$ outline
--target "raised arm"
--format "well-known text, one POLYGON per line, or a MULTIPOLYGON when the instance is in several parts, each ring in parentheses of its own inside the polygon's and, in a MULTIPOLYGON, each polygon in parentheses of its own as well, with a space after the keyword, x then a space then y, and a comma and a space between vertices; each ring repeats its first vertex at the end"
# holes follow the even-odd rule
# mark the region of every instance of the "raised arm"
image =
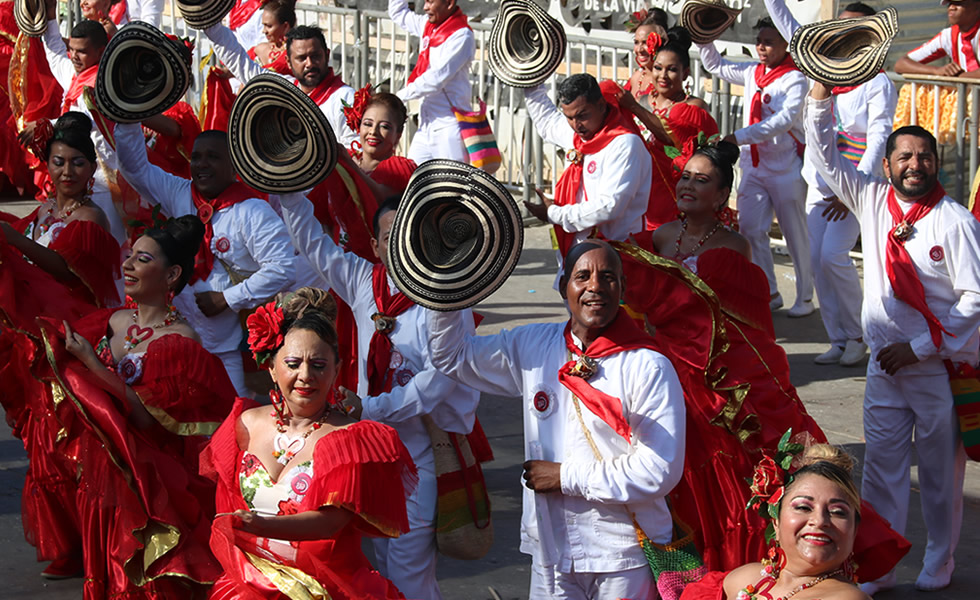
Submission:
POLYGON ((173 175, 150 163, 147 157, 145 140, 141 126, 138 122, 131 124, 117 124, 114 129, 119 169, 129 184, 133 186, 143 199, 155 204, 160 204, 164 212, 171 217, 177 217, 186 214, 197 214, 190 196, 190 181, 173 175))
POLYGON ((755 69, 755 64, 750 62, 744 62, 738 63, 726 60, 722 57, 713 43, 705 45, 697 45, 704 68, 712 74, 717 76, 735 85, 744 85, 745 81, 745 71, 751 69, 755 69))
POLYGON ((466 69, 475 56, 475 40, 472 31, 468 29, 461 29, 455 33, 440 46, 440 55, 448 56, 448 60, 440 64, 432 63, 427 70, 414 80, 398 91, 396 95, 404 101, 429 95, 442 91, 449 81, 461 70, 466 69))
POLYGON ((783 39, 788 41, 792 39, 793 34, 800 28, 800 24, 792 14, 784 0, 764 0, 765 6, 776 27, 783 39))
POLYGON ((164 11, 165 0, 131 0, 130 5, 130 9, 136 8, 130 15, 130 19, 133 21, 139 20, 150 24, 157 28, 161 28, 163 9, 164 11))
POLYGON ((42 37, 45 52, 51 72, 62 88, 67 91, 75 74, 75 69, 68 55, 68 50, 61 35, 57 20, 52 19, 48 21, 47 27, 42 37))
POLYGON ((836 130, 833 119, 833 106, 829 88, 820 82, 815 82, 811 94, 807 99, 805 128, 807 149, 817 173, 846 207, 858 216, 863 209, 861 191, 871 178, 867 175, 860 173, 850 161, 843 158, 837 147, 836 130))
POLYGON ((243 48, 232 31, 225 26, 219 23, 205 30, 205 33, 214 45, 215 51, 219 59, 237 79, 245 83, 259 74, 268 71, 249 58, 247 50, 243 48))
POLYGON ((401 28, 413 35, 422 37, 427 20, 426 16, 417 14, 410 10, 406 0, 389 0, 388 5, 388 13, 391 20, 401 28))
POLYGON ((548 96, 543 84, 524 91, 526 108, 536 130, 545 142, 553 144, 561 148, 570 149, 574 147, 574 137, 575 133, 565 118, 548 96))
POLYGON ((881 73, 868 83, 867 108, 867 136, 866 149, 858 166, 858 170, 868 175, 872 175, 880 170, 885 151, 887 139, 892 130, 898 97, 894 86, 886 74, 881 73))

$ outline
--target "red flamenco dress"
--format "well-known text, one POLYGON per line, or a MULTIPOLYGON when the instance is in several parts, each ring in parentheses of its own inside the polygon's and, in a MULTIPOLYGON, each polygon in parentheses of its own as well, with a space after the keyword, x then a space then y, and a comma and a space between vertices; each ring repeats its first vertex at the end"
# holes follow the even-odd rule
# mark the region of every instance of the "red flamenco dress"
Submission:
MULTIPOLYGON (((780 437, 788 430, 809 434, 815 443, 826 442, 826 436, 806 410, 790 380, 786 352, 776 343, 768 301, 768 289, 764 273, 739 253, 726 248, 712 249, 679 263, 618 242, 629 284, 625 300, 633 314, 644 321, 674 365, 683 386, 687 411, 687 441, 684 478, 670 494, 674 515, 695 530, 695 540, 709 571, 726 571, 760 559, 766 554, 765 522, 756 512, 745 510, 751 495, 749 485, 755 466, 765 453, 774 456, 780 437)), ((887 572, 909 549, 909 544, 865 504, 862 508, 861 533, 854 551, 862 581, 887 572)))
POLYGON ((272 480, 261 461, 240 447, 235 433, 242 410, 256 404, 240 398, 232 413, 215 434, 201 458, 202 471, 217 480, 217 508, 219 514, 244 509, 267 515, 294 514, 330 506, 346 509, 356 516, 330 539, 293 542, 263 538, 232 528, 232 516, 219 516, 212 525, 211 546, 225 572, 212 589, 210 598, 264 600, 304 597, 328 597, 334 600, 403 598, 393 584, 374 571, 361 550, 362 535, 394 537, 409 530, 405 500, 417 484, 417 474, 409 454, 392 428, 366 420, 334 431, 317 440, 312 460, 289 468, 277 482, 272 480))
POLYGON ((220 361, 192 339, 171 333, 152 340, 144 352, 130 353, 116 360, 109 346, 109 320, 114 310, 96 311, 73 324, 75 331, 94 345, 101 362, 135 393, 155 422, 146 429, 138 429, 127 420, 131 404, 116 391, 109 392, 101 379, 65 349, 62 322, 51 319, 41 320, 48 363, 37 370, 37 378, 58 390, 73 419, 61 443, 76 449, 78 481, 75 498, 84 560, 84 598, 167 598, 190 597, 217 579, 222 570, 208 548, 209 524, 214 514, 214 483, 198 474, 198 457, 210 436, 231 410, 236 393, 220 361))

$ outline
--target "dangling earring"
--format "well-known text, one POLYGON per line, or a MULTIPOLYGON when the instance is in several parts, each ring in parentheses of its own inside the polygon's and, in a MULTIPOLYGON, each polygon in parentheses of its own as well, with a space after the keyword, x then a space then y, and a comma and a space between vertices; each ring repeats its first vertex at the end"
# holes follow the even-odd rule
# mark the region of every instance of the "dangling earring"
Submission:
POLYGON ((285 417, 284 412, 285 402, 279 390, 278 384, 274 382, 273 387, 269 392, 270 400, 275 412, 270 415, 277 418, 277 425, 284 425, 285 417))
POLYGON ((845 561, 842 567, 843 571, 843 576, 849 581, 850 581, 856 585, 858 582, 858 576, 857 571, 859 567, 858 563, 855 561, 853 551, 845 561))
POLYGON ((94 187, 94 176, 88 180, 87 185, 87 190, 83 197, 83 204, 91 200, 92 195, 94 187))
POLYGON ((773 579, 778 579, 780 573, 786 562, 785 554, 777 540, 768 548, 768 557, 761 560, 763 567, 761 574, 764 577, 769 577, 773 579))
POLYGON ((166 298, 166 302, 168 306, 168 310, 173 308, 173 302, 175 295, 174 291, 172 289, 167 292, 166 298))

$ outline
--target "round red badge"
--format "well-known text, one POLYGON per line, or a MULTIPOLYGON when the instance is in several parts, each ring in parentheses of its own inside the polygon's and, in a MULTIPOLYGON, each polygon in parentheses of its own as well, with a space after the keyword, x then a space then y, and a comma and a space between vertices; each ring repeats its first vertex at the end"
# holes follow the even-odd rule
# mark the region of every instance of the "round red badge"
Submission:
POLYGON ((397 369, 403 365, 404 359, 402 354, 397 351, 392 351, 389 366, 390 369, 397 369))
POLYGON ((596 162, 593 159, 588 165, 587 169, 589 174, 592 174, 596 172, 597 166, 596 162))
POLYGON ((533 401, 533 405, 536 410, 540 412, 544 412, 548 410, 550 404, 550 400, 548 394, 544 391, 540 391, 535 394, 533 401))
POLYGON ((224 237, 220 237, 215 243, 215 247, 218 252, 225 253, 230 250, 230 241, 224 237))
POLYGON ((935 262, 943 261, 944 255, 944 251, 941 245, 936 245, 930 249, 929 254, 930 259, 935 262))
POLYGON ((412 371, 406 369, 396 372, 396 380, 399 386, 404 386, 408 384, 411 380, 414 375, 412 371))
POLYGON ((198 207, 198 215, 202 222, 202 223, 207 224, 211 219, 213 215, 214 210, 212 205, 208 204, 203 204, 198 207))
POLYGON ((765 104, 769 104, 771 100, 771 96, 769 94, 765 94, 763 97, 763 101, 765 104))

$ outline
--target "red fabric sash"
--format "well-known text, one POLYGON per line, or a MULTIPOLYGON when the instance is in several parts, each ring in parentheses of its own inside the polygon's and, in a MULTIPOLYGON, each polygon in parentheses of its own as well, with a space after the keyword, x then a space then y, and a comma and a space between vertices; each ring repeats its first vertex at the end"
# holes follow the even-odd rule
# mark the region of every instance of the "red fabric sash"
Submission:
POLYGON ((263 4, 264 0, 239 0, 229 13, 229 28, 235 30, 244 25, 259 8, 263 4))
POLYGON ((127 14, 127 4, 126 0, 120 0, 110 8, 109 15, 110 20, 116 25, 119 25, 122 20, 127 14))
POLYGON ((430 22, 426 23, 423 33, 421 47, 417 62, 406 83, 411 83, 429 68, 429 51, 431 47, 440 45, 448 39, 452 34, 461 29, 468 28, 468 19, 458 6, 454 13, 438 25, 434 25, 430 22))
MULTIPOLYGON (((600 130, 590 140, 583 140, 577 133, 574 137, 574 149, 577 156, 573 158, 565 169, 555 187, 555 204, 559 206, 575 204, 578 190, 582 184, 583 161, 586 156, 598 153, 610 143, 617 136, 627 134, 636 133, 636 127, 632 120, 622 115, 617 105, 607 101, 608 112, 605 120, 600 130)), ((562 256, 567 253, 574 239, 574 235, 565 231, 562 227, 555 225, 554 229, 562 256)), ((587 195, 584 200, 588 200, 587 195)))
POLYGON ((958 25, 953 25, 951 30, 952 46, 952 58, 954 63, 960 64, 959 57, 961 51, 966 59, 966 65, 965 70, 968 72, 976 70, 980 67, 978 63, 977 57, 973 49, 972 42, 977 33, 980 28, 980 20, 968 31, 961 31, 958 25))
POLYGON ((98 63, 79 73, 73 78, 69 88, 65 95, 62 107, 62 113, 69 111, 71 106, 81 97, 85 87, 95 88, 98 69, 98 63))
POLYGON ((197 210, 197 214, 205 226, 205 234, 200 248, 195 258, 194 272, 190 281, 206 280, 212 270, 214 258, 211 248, 211 243, 214 234, 213 230, 212 219, 215 212, 236 204, 255 196, 255 192, 243 184, 236 181, 229 186, 214 199, 208 199, 202 196, 196 186, 192 183, 191 188, 192 199, 197 210))
MULTIPOLYGON (((644 348, 656 349, 653 339, 638 327, 625 311, 620 307, 616 318, 583 353, 574 342, 570 330, 570 321, 566 326, 564 333, 566 345, 572 356, 584 356, 595 359, 602 358, 620 352, 644 348)), ((628 423, 623 415, 621 399, 613 397, 596 389, 589 384, 586 378, 573 374, 577 361, 571 360, 561 367, 558 374, 559 382, 581 400, 586 407, 628 441, 630 441, 631 430, 628 423)))
MULTIPOLYGON (((368 394, 372 396, 391 391, 392 387, 393 371, 390 367, 392 345, 389 336, 390 331, 381 331, 376 328, 371 338, 367 362, 368 394)), ((414 302, 400 292, 391 295, 388 284, 386 267, 379 263, 374 265, 372 273, 372 283, 377 312, 375 316, 385 317, 393 319, 400 315, 413 306, 414 302)))
POLYGON ((937 182, 931 193, 915 202, 907 214, 903 214, 895 196, 894 189, 890 189, 887 198, 887 205, 895 226, 888 235, 886 243, 886 261, 887 275, 897 298, 905 302, 921 313, 927 322, 932 339, 937 349, 942 345, 942 333, 955 337, 943 327, 940 321, 931 311, 926 302, 924 289, 905 246, 905 240, 900 239, 896 232, 902 226, 911 228, 919 220, 929 213, 934 206, 945 196, 945 189, 937 182))
MULTIPOLYGON (((781 63, 767 72, 763 62, 756 66, 754 77, 758 89, 752 97, 750 109, 750 125, 760 122, 762 118, 763 92, 764 88, 775 81, 788 72, 799 70, 788 52, 781 63)), ((750 147, 753 166, 757 167, 759 163, 759 155, 757 145, 753 143, 750 147)))
MULTIPOLYGON (((318 106, 323 104, 332 94, 345 84, 340 77, 335 75, 331 66, 327 74, 317 87, 307 94, 318 106)), ((300 86, 297 80, 295 85, 300 86)))

